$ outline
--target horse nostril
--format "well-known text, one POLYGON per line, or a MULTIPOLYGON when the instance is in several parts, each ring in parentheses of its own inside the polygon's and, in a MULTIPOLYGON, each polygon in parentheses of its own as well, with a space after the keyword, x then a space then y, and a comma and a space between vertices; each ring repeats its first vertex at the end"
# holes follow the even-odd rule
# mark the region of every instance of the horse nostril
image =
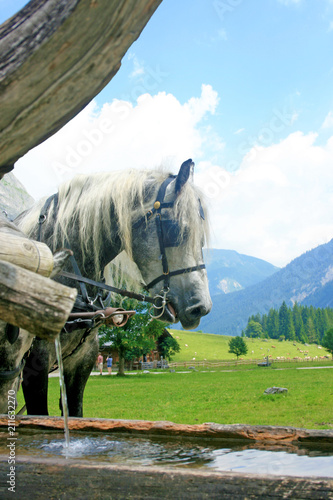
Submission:
POLYGON ((195 317, 201 316, 201 308, 199 307, 194 308, 191 312, 191 315, 195 317))
POLYGON ((199 305, 201 306, 193 306, 192 308, 188 308, 187 312, 190 317, 194 319, 196 319, 201 318, 201 317, 206 315, 209 311, 204 305, 199 305))

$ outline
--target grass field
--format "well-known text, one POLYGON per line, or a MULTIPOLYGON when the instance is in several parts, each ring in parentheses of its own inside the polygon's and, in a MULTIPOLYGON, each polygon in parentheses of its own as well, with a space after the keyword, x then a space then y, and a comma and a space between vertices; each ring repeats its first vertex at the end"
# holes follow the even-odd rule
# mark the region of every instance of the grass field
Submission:
MULTIPOLYGON (((90 377, 85 391, 84 402, 84 417, 127 419, 164 420, 187 424, 197 424, 205 422, 214 422, 222 424, 283 425, 316 429, 333 429, 333 367, 333 362, 327 360, 322 362, 274 363, 270 368, 264 368, 253 365, 235 365, 228 370, 221 368, 192 370, 182 374, 185 369, 179 368, 174 374, 167 370, 146 374, 139 372, 122 377, 104 375, 90 377), (264 395, 264 390, 272 386, 286 387, 289 393, 276 395, 264 395), (306 369, 296 369, 302 366, 306 367, 324 365, 324 368, 306 369)), ((181 352, 174 356, 174 361, 227 360, 236 359, 233 354, 228 353, 228 344, 230 337, 175 330, 171 332, 181 345, 181 352)), ((261 359, 271 353, 273 357, 282 356, 287 358, 304 357, 300 350, 307 350, 310 357, 327 355, 325 349, 319 349, 316 345, 306 346, 302 344, 289 342, 264 341, 260 339, 247 339, 248 353, 243 359, 261 359)), ((60 415, 59 406, 59 378, 49 378, 49 415, 60 415)), ((18 394, 19 409, 24 405, 22 390, 18 394)))
MULTIPOLYGON (((196 424, 207 422, 214 422, 222 424, 283 425, 316 429, 333 429, 333 369, 284 369, 258 368, 253 370, 229 371, 176 373, 144 374, 140 372, 125 377, 109 376, 91 376, 86 387, 84 402, 84 417, 156 420, 169 420, 177 423, 196 424), (264 390, 272 386, 286 387, 289 393, 276 395, 264 395, 264 390)), ((61 415, 58 408, 59 394, 59 378, 50 378, 49 383, 49 415, 61 415)), ((19 407, 24 404, 21 390, 19 396, 19 407)))
MULTIPOLYGON (((181 351, 174 356, 172 360, 176 362, 179 361, 201 360, 229 360, 236 359, 235 355, 228 352, 229 349, 228 344, 231 337, 222 335, 206 334, 205 333, 176 330, 170 330, 170 332, 176 339, 180 345, 181 351)), ((314 344, 307 346, 301 343, 289 341, 280 342, 276 340, 269 339, 265 341, 262 339, 245 339, 248 347, 248 352, 246 356, 242 356, 243 359, 261 359, 265 356, 270 355, 274 358, 282 356, 288 358, 311 356, 310 357, 330 355, 324 348, 319 348, 314 344), (308 353, 302 352, 299 351, 308 351, 308 353)))

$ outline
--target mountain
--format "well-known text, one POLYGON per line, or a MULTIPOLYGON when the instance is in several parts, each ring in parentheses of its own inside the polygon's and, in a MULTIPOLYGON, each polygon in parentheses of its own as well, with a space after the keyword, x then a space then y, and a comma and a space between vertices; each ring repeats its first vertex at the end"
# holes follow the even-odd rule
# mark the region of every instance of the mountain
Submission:
POLYGON ((225 295, 220 294, 212 296, 213 306, 211 313, 202 319, 199 328, 204 332, 229 335, 239 335, 246 326, 249 316, 259 313, 263 314, 268 312, 271 307, 278 308, 284 300, 290 307, 296 301, 301 304, 317 307, 333 307, 333 239, 329 243, 319 246, 295 259, 285 267, 264 280, 243 290, 225 295))
POLYGON ((209 287, 211 296, 219 294, 225 294, 246 288, 259 282, 270 276, 280 269, 261 259, 245 255, 232 250, 214 249, 208 249, 204 254, 209 283, 209 287))
POLYGON ((6 174, 0 182, 0 212, 5 212, 8 216, 9 219, 13 219, 23 211, 31 207, 34 203, 34 199, 29 195, 24 187, 18 180, 12 172, 6 174))

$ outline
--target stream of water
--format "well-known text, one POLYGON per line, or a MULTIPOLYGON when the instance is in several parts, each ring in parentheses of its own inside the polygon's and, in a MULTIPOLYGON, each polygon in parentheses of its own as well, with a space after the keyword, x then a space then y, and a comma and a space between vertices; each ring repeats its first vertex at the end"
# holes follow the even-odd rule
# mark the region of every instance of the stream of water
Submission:
POLYGON ((55 340, 55 347, 58 365, 59 373, 60 391, 61 395, 62 411, 64 419, 65 448, 69 449, 70 443, 69 431, 68 418, 68 412, 67 397, 65 384, 64 379, 64 374, 62 358, 60 339, 59 334, 55 340))

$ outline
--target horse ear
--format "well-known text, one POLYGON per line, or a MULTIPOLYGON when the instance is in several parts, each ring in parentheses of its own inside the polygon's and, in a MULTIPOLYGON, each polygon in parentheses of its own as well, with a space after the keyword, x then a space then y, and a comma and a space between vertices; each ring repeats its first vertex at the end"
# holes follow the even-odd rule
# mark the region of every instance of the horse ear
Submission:
POLYGON ((187 161, 183 162, 181 166, 178 174, 176 179, 175 190, 176 194, 178 195, 187 181, 188 181, 189 177, 193 178, 194 161, 193 163, 192 159, 188 159, 187 161))

